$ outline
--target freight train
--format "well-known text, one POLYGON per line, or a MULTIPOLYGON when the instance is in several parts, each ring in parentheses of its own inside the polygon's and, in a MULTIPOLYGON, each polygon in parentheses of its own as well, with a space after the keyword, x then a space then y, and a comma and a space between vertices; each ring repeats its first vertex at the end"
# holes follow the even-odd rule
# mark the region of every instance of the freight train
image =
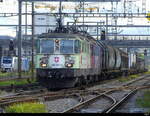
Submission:
POLYGON ((36 43, 36 51, 37 49, 36 58, 36 75, 38 82, 50 89, 61 88, 68 88, 73 87, 78 85, 87 84, 94 82, 100 81, 101 80, 113 78, 123 74, 124 73, 135 73, 144 71, 144 60, 141 59, 136 57, 136 63, 135 61, 133 68, 130 60, 130 68, 129 65, 129 59, 128 54, 119 49, 105 44, 104 42, 96 40, 92 37, 87 34, 79 32, 69 32, 65 30, 61 31, 55 30, 54 32, 44 33, 40 35, 39 36, 36 43))

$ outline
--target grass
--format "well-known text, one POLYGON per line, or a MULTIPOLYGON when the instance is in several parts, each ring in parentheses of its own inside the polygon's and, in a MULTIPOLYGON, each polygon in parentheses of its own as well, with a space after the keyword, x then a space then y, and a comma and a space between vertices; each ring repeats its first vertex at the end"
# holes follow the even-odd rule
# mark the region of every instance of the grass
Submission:
MULTIPOLYGON (((17 76, 18 74, 18 72, 6 72, 4 73, 0 72, 0 79, 2 77, 6 77, 17 76)), ((22 76, 31 76, 32 73, 31 70, 26 72, 21 72, 22 74, 22 76)), ((34 73, 35 75, 35 71, 34 69, 34 73)))
POLYGON ((143 98, 140 98, 136 99, 136 103, 141 107, 145 108, 149 108, 149 113, 150 111, 150 90, 149 90, 145 92, 143 98))
POLYGON ((145 74, 150 74, 150 71, 146 72, 143 73, 145 74))
POLYGON ((133 74, 135 75, 131 75, 127 77, 123 77, 119 78, 119 81, 122 82, 126 82, 136 78, 140 76, 140 74, 133 74))
POLYGON ((5 108, 5 112, 8 113, 48 113, 46 109, 46 108, 45 104, 40 103, 36 102, 31 103, 30 101, 30 103, 28 102, 24 103, 19 103, 11 105, 5 108))
MULTIPOLYGON (((29 84, 29 81, 26 79, 21 79, 23 80, 19 79, 16 79, 18 80, 14 80, 4 81, 0 82, 0 86, 8 86, 13 84, 14 85, 20 85, 29 84)), ((30 80, 30 83, 35 83, 36 81, 36 79, 32 80, 30 80)))
MULTIPOLYGON (((140 76, 142 74, 133 74, 135 75, 131 75, 127 77, 120 77, 119 80, 121 82, 126 82, 136 78, 140 76)), ((146 72, 142 73, 144 74, 150 74, 150 71, 146 72)))
MULTIPOLYGON (((32 79, 31 78, 29 83, 29 79, 18 79, 14 80, 4 81, 0 82, 0 86, 8 86, 13 84, 14 85, 22 85, 31 83, 35 83, 36 82, 36 78, 32 79)), ((18 73, 16 72, 11 72, 1 73, 0 71, 0 77, 6 77, 18 75, 18 73)), ((31 71, 27 71, 29 72, 22 72, 22 76, 31 76, 31 71)), ((35 74, 35 69, 34 72, 35 74)))
POLYGON ((16 73, 8 72, 4 73, 0 72, 0 77, 5 77, 14 76, 18 74, 16 73))

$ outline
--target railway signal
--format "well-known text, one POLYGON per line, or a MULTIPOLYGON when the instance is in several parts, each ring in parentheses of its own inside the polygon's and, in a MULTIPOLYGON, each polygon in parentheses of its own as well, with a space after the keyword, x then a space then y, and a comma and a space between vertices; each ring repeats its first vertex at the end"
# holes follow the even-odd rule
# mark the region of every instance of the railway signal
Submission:
POLYGON ((14 49, 14 44, 13 40, 10 40, 9 47, 9 51, 13 51, 14 49))
POLYGON ((105 31, 103 29, 101 32, 101 40, 105 40, 106 39, 105 35, 105 31))

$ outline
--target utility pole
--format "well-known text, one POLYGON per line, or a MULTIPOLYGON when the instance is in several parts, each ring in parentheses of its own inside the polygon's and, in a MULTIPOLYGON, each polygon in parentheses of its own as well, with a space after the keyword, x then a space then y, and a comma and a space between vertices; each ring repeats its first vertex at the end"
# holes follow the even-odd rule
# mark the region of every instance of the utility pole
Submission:
MULTIPOLYGON (((27 12, 27 6, 28 8, 27 4, 28 5, 26 0, 25 5, 25 14, 26 12, 25 17, 25 26, 26 24, 25 29, 25 38, 24 38, 26 42, 27 38, 27 15, 28 17, 27 12)), ((26 57, 26 52, 25 55, 26 57)))
POLYGON ((22 1, 19 1, 19 26, 18 39, 17 44, 18 42, 18 75, 20 79, 21 77, 21 55, 22 41, 22 25, 21 27, 22 23, 22 13, 21 15, 22 11, 22 1))
POLYGON ((34 33, 35 35, 34 30, 34 2, 32 2, 32 70, 31 68, 32 76, 32 80, 34 77, 34 33))
POLYGON ((126 17, 125 13, 126 15, 126 0, 124 0, 123 7, 124 7, 124 11, 123 11, 124 13, 124 17, 126 17))
POLYGON ((83 0, 83 5, 82 3, 83 7, 82 5, 83 11, 83 31, 85 31, 85 27, 84 29, 85 23, 84 25, 85 19, 84 15, 85 9, 84 8, 85 4, 85 0, 83 0))

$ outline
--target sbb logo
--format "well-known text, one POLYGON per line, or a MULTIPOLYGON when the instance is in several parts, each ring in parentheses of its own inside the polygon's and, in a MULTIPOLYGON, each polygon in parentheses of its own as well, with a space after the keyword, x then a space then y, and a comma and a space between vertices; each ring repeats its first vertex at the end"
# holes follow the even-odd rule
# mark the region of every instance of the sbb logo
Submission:
POLYGON ((54 57, 54 60, 56 63, 59 62, 59 57, 54 57))

